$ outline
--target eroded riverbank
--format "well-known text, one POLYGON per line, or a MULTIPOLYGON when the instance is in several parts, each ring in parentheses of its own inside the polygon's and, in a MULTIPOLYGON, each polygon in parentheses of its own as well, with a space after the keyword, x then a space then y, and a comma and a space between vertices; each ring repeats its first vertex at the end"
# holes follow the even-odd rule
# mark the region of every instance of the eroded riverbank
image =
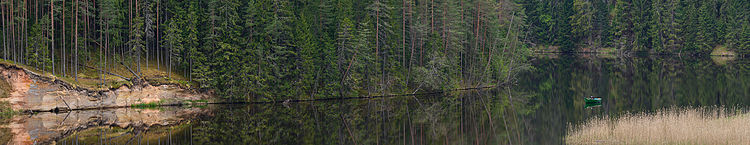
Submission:
POLYGON ((9 86, 5 97, 0 97, 0 102, 4 101, 8 102, 13 110, 24 112, 55 111, 62 110, 77 110, 101 108, 110 108, 127 107, 142 104, 149 104, 168 105, 183 104, 193 102, 215 102, 213 95, 183 88, 173 85, 151 85, 146 82, 141 85, 124 85, 116 88, 105 90, 94 90, 76 86, 67 82, 57 79, 53 76, 42 75, 14 65, 4 64, 0 64, 0 71, 1 81, 7 82, 9 86))

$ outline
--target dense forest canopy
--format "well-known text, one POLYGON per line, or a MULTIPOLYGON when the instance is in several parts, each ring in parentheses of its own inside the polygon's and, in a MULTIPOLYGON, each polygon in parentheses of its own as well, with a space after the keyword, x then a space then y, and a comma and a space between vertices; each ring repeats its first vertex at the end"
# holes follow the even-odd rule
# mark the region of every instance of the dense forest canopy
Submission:
POLYGON ((523 62, 533 48, 558 47, 563 51, 593 51, 609 48, 622 53, 640 52, 663 53, 707 54, 719 46, 743 54, 750 53, 750 2, 738 0, 571 0, 556 1, 536 0, 329 0, 314 1, 294 0, 18 0, 3 0, 0 5, 2 17, 2 58, 74 81, 98 80, 99 85, 104 86, 113 81, 113 77, 131 73, 148 78, 150 73, 157 72, 158 76, 182 82, 205 91, 211 90, 228 98, 240 100, 262 100, 305 99, 370 95, 402 94, 428 90, 442 90, 495 85, 510 81, 517 69, 525 66, 523 62))
POLYGON ((528 54, 525 11, 519 3, 507 0, 496 1, 436 0, 373 0, 369 1, 341 0, 306 1, 301 0, 42 0, 2 0, 2 58, 18 64, 26 65, 61 78, 70 78, 74 82, 96 81, 99 86, 109 85, 115 76, 149 77, 149 73, 162 72, 163 77, 184 82, 199 90, 212 91, 229 99, 270 101, 372 95, 402 94, 428 90, 440 90, 497 85, 508 81, 528 54))
POLYGON ((519 2, 525 9, 527 17, 526 21, 529 43, 536 45, 551 45, 558 46, 565 51, 594 50, 604 48, 614 48, 626 52, 676 53, 697 54, 709 54, 716 46, 722 46, 743 54, 750 52, 750 2, 743 0, 576 0, 554 1, 525 0, 519 2))

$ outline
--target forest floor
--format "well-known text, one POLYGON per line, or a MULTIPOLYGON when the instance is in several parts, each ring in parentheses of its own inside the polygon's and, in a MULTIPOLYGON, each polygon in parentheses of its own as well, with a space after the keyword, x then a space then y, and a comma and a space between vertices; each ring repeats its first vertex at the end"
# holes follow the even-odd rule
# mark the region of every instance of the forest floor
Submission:
MULTIPOLYGON (((131 85, 131 82, 125 79, 134 78, 134 74, 129 71, 128 67, 134 71, 137 71, 137 65, 131 65, 127 67, 119 64, 109 65, 104 73, 99 70, 98 60, 91 60, 84 65, 79 66, 77 79, 71 75, 72 71, 68 70, 66 75, 61 74, 59 69, 55 71, 58 73, 53 74, 47 71, 43 71, 31 66, 20 64, 5 60, 0 60, 0 63, 7 64, 11 64, 28 70, 41 75, 54 78, 81 87, 92 90, 104 90, 117 88, 123 85, 131 85), (106 83, 102 83, 102 79, 100 74, 103 74, 106 83), (107 73, 108 72, 117 75, 112 75, 107 73)), ((171 75, 165 67, 156 65, 155 61, 149 61, 148 67, 146 67, 146 62, 142 60, 141 67, 141 71, 140 76, 151 85, 169 84, 176 85, 182 88, 189 88, 194 85, 190 83, 186 77, 185 77, 180 73, 177 73, 173 67, 171 75)))

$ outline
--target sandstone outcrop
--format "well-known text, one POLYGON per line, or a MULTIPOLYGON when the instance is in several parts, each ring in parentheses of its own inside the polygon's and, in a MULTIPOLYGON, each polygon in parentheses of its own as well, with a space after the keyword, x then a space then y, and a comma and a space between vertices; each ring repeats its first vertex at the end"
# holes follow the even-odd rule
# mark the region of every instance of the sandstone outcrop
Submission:
POLYGON ((181 104, 201 100, 212 102, 213 98, 212 95, 181 88, 174 85, 163 85, 153 86, 145 83, 141 86, 130 87, 124 85, 116 89, 102 90, 93 90, 75 86, 64 81, 56 79, 54 76, 44 76, 22 68, 12 65, 4 64, 0 64, 0 73, 1 81, 6 81, 10 86, 8 97, 4 98, 0 98, 0 101, 5 101, 9 102, 14 110, 23 111, 32 111, 36 112, 41 111, 76 110, 86 109, 126 107, 139 104, 149 104, 170 105, 181 104))

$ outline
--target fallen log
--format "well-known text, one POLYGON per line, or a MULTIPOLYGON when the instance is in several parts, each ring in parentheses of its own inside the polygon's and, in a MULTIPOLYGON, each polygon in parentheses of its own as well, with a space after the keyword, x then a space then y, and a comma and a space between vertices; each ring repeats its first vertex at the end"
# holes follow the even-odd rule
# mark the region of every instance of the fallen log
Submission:
POLYGON ((130 67, 126 65, 121 61, 120 60, 120 64, 126 67, 126 70, 127 68, 129 72, 130 71, 134 76, 134 77, 139 79, 140 78, 141 78, 137 73, 133 71, 130 67))

